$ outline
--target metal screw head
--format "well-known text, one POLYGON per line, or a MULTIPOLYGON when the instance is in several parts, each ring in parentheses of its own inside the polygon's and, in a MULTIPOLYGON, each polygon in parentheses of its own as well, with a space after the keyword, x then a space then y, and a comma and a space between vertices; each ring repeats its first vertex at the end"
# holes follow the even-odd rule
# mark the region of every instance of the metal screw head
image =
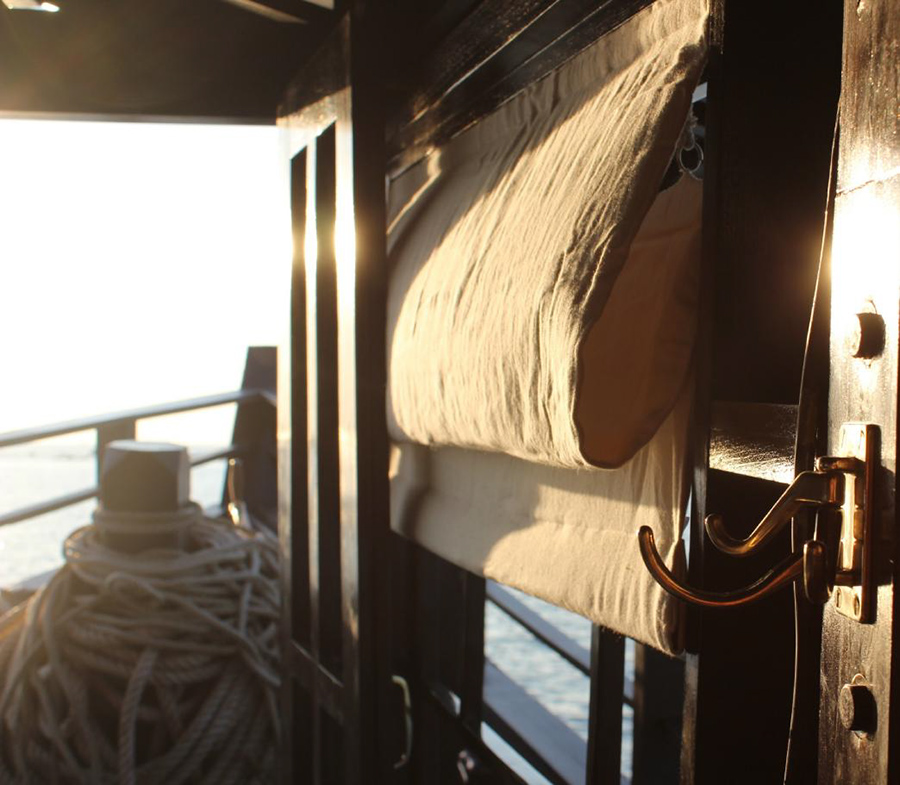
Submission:
POLYGON ((874 695, 869 686, 855 681, 854 683, 846 684, 842 687, 839 695, 838 708, 841 723, 846 729, 863 734, 874 734, 877 722, 877 707, 874 695))
POLYGON ((487 784, 490 780, 490 772, 487 768, 477 756, 469 750, 465 749, 459 752, 457 759, 457 770, 460 783, 470 783, 474 785, 481 783, 487 784))
POLYGON ((871 359, 881 354, 884 348, 885 336, 885 327, 883 319, 877 313, 862 312, 856 314, 852 327, 848 336, 848 349, 851 356, 861 359, 871 359))

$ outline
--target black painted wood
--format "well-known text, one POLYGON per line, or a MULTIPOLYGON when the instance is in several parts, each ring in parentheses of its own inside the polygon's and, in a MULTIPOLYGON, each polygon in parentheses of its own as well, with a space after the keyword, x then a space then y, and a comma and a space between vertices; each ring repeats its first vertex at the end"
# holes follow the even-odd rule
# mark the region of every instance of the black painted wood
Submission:
MULTIPOLYGON (((412 715, 414 723, 411 759, 403 766, 394 771, 394 782, 398 785, 412 785, 423 780, 416 769, 422 752, 421 701, 422 695, 416 684, 416 666, 419 642, 416 629, 416 605, 417 589, 415 568, 417 546, 402 537, 390 537, 389 542, 389 556, 392 567, 390 576, 392 645, 391 650, 391 672, 405 679, 410 689, 412 715)), ((389 757, 398 763, 407 746, 403 694, 398 685, 392 692, 388 709, 389 722, 388 733, 389 757)))
POLYGON ((711 164, 707 178, 721 178, 714 230, 722 236, 716 276, 713 395, 716 400, 785 404, 797 404, 806 334, 815 283, 828 178, 834 114, 839 88, 841 9, 809 0, 784 5, 774 1, 749 4, 725 0, 722 58, 709 80, 709 132, 718 131, 717 163, 711 164))
POLYGON ((462 722, 468 725, 473 731, 478 732, 483 716, 483 709, 485 666, 484 644, 485 640, 485 618, 486 582, 484 578, 470 573, 463 573, 462 577, 464 585, 464 631, 462 661, 462 678, 460 694, 461 701, 460 714, 462 722))
POLYGON ((684 691, 684 661, 663 654, 645 645, 635 644, 633 763, 631 785, 673 785, 679 781, 684 691))
POLYGON ((621 750, 622 712, 624 688, 624 639, 618 635, 595 625, 592 632, 589 716, 589 731, 587 757, 587 768, 585 781, 587 785, 618 785, 621 780, 621 750))
MULTIPOLYGON (((302 432, 303 440, 293 448, 314 458, 316 472, 293 473, 293 487, 305 487, 309 478, 317 522, 309 528, 311 605, 318 613, 310 625, 311 699, 308 715, 313 735, 311 782, 363 783, 385 780, 393 766, 387 710, 391 694, 389 602, 390 585, 386 546, 389 533, 386 429, 384 416, 385 366, 384 350, 385 304, 383 173, 384 169, 382 104, 378 95, 377 22, 364 5, 357 5, 334 31, 307 73, 299 76, 283 102, 284 123, 323 156, 315 167, 307 166, 306 178, 323 177, 322 188, 307 187, 307 205, 317 217, 315 228, 323 255, 323 265, 306 264, 306 291, 316 293, 317 314, 301 315, 310 334, 300 343, 293 341, 293 367, 285 383, 315 391, 295 415, 294 440, 300 435, 297 420, 327 429, 326 435, 302 432), (322 643, 335 647, 340 630, 340 719, 326 705, 335 698, 322 693, 324 682, 316 674, 323 663, 334 665, 338 658, 323 653, 322 643), (340 626, 322 618, 338 597, 340 626), (331 256, 331 236, 334 240, 332 274, 323 268, 331 256), (315 372, 314 388, 306 387, 307 368, 315 372), (304 346, 315 347, 316 357, 307 362, 304 346), (323 512, 339 492, 327 521, 323 512), (340 570, 334 556, 339 544, 340 570)), ((295 334, 301 331, 299 305, 294 313, 295 334)), ((287 664, 296 667, 303 657, 292 657, 287 664)), ((295 534, 303 528, 294 514, 295 534)))
MULTIPOLYGON (((292 160, 290 166, 290 188, 293 252, 287 334, 278 354, 278 370, 277 447, 279 536, 282 566, 282 652, 289 652, 296 643, 310 645, 310 612, 306 450, 307 432, 306 335, 304 249, 306 228, 307 176, 307 154, 304 148, 292 160)), ((280 756, 281 781, 286 785, 297 777, 311 780, 312 743, 312 710, 311 683, 304 686, 298 680, 298 673, 286 656, 283 671, 286 688, 281 691, 281 715, 284 726, 291 730, 285 734, 280 756)))
POLYGON ((343 685, 312 653, 299 644, 292 642, 284 654, 295 679, 309 695, 314 695, 318 706, 323 709, 338 723, 343 722, 344 716, 343 685))
MULTIPOLYGON (((339 499, 337 436, 336 280, 334 238, 336 207, 336 160, 334 126, 330 125, 308 144, 307 210, 316 242, 315 250, 304 248, 306 307, 306 329, 307 439, 306 446, 309 558, 310 628, 310 659, 315 672, 324 665, 334 674, 340 674, 342 640, 339 499)), ((333 781, 336 761, 340 754, 339 726, 326 725, 324 707, 329 698, 317 677, 310 684, 314 697, 312 712, 313 782, 333 781)))
POLYGON ((445 680, 441 671, 441 629, 448 625, 441 610, 440 563, 438 558, 410 542, 410 557, 414 570, 412 631, 406 634, 415 649, 411 652, 410 673, 420 687, 414 691, 414 709, 416 720, 416 740, 413 760, 414 782, 440 782, 441 771, 450 765, 444 761, 443 727, 450 721, 447 716, 433 711, 430 685, 443 685, 445 680))
MULTIPOLYGON (((415 544, 394 537, 394 550, 405 551, 405 559, 395 561, 396 568, 406 563, 414 578, 394 576, 395 584, 409 592, 407 596, 396 594, 394 601, 411 607, 394 618, 399 636, 393 659, 404 666, 400 671, 412 683, 415 726, 415 742, 408 780, 412 782, 459 782, 457 767, 459 755, 468 750, 484 761, 486 752, 471 741, 479 738, 483 713, 483 674, 472 673, 475 668, 483 668, 483 579, 467 573, 415 544), (403 652, 402 641, 406 641, 411 650, 403 652), (441 705, 442 711, 434 711, 437 704, 441 705)), ((497 759, 489 765, 493 775, 502 770, 503 764, 497 759)))
POLYGON ((387 282, 384 188, 385 159, 381 56, 383 34, 377 9, 360 2, 353 4, 348 21, 350 94, 341 98, 350 104, 337 118, 337 243, 349 226, 353 228, 353 247, 338 248, 338 357, 340 445, 342 588, 344 631, 343 663, 349 715, 345 726, 344 753, 347 765, 346 782, 360 784, 387 779, 391 771, 389 707, 391 690, 390 657, 391 642, 389 561, 390 513, 388 473, 389 445, 386 420, 386 328, 387 282), (341 193, 349 195, 351 204, 342 202, 341 193))
MULTIPOLYGON (((812 2, 752 4, 723 0, 712 5, 704 210, 704 311, 702 325, 693 521, 701 522, 706 513, 724 513, 733 532, 749 531, 783 486, 709 469, 710 401, 796 406, 815 279, 827 188, 834 109, 838 92, 841 13, 834 6, 812 2)), ((692 612, 688 639, 682 777, 684 783, 741 783, 780 782, 783 772, 791 706, 794 634, 792 597, 788 591, 754 607, 732 612, 692 612)), ((692 528, 690 580, 707 589, 731 588, 759 576, 789 548, 786 537, 750 561, 724 557, 708 544, 699 525, 692 528)), ((788 441, 784 438, 778 462, 788 466, 788 441)), ((743 468, 742 475, 765 474, 763 459, 756 470, 743 468)))
POLYGON ((459 720, 459 715, 452 698, 442 686, 417 681, 417 691, 422 694, 418 719, 430 732, 426 739, 442 747, 442 754, 430 758, 427 779, 413 780, 417 783, 433 783, 437 785, 458 785, 462 780, 458 765, 463 761, 470 762, 469 781, 473 785, 524 785, 525 780, 513 772, 484 742, 480 735, 459 720))
POLYGON ((314 561, 309 567, 318 575, 318 626, 320 659, 335 674, 340 674, 342 653, 340 503, 338 427, 337 290, 337 276, 334 240, 336 209, 336 166, 335 125, 330 125, 315 139, 315 214, 317 237, 317 249, 314 272, 309 276, 314 285, 307 290, 307 317, 310 322, 311 339, 308 348, 308 365, 310 420, 309 448, 310 484, 310 532, 318 542, 310 548, 314 561))
POLYGON ((410 97, 392 121, 402 126, 415 119, 444 98, 454 88, 461 78, 482 66, 487 59, 522 33, 535 18, 554 5, 555 0, 488 0, 474 6, 471 13, 441 40, 420 67, 409 74, 408 78, 416 80, 409 91, 410 97))
POLYGON ((900 10, 895 2, 845 2, 844 51, 838 175, 832 261, 832 293, 828 443, 834 450, 843 421, 871 422, 881 427, 881 471, 877 488, 879 513, 884 539, 875 545, 879 574, 875 623, 861 625, 838 614, 832 601, 825 607, 823 619, 819 740, 819 784, 828 785, 841 782, 894 783, 900 781, 900 737, 897 731, 899 705, 893 698, 898 683, 896 594, 893 590, 897 580, 896 495, 898 340, 900 285, 897 275, 897 228, 900 223, 900 123, 897 112, 897 96, 900 91, 897 56, 900 39, 900 10), (877 727, 871 737, 861 738, 841 725, 838 710, 840 689, 859 673, 870 682, 877 708, 877 727), (875 309, 884 320, 886 337, 883 351, 869 361, 850 356, 848 330, 857 312, 875 309))
POLYGON ((303 686, 297 678, 290 678, 283 689, 282 704, 289 708, 283 709, 282 718, 288 717, 289 723, 285 723, 284 744, 284 753, 281 758, 280 782, 284 785, 291 785, 296 782, 313 782, 312 763, 314 756, 312 710, 313 704, 311 691, 303 686))
POLYGON ((404 94, 389 130, 389 154, 392 172, 400 171, 420 158, 431 146, 442 144, 464 128, 480 119, 532 82, 545 76, 585 47, 622 23, 647 4, 650 0, 630 0, 598 4, 584 0, 530 0, 526 3, 493 0, 479 6, 452 34, 437 53, 419 66, 441 72, 441 77, 433 83, 426 82, 404 94))
MULTIPOLYGON (((785 591, 745 608, 704 612, 693 704, 696 712, 686 737, 694 742, 694 771, 682 771, 682 781, 702 783, 728 782, 747 783, 780 782, 783 773, 791 706, 793 667, 793 612, 791 591, 785 591)), ((735 536, 746 536, 782 492, 782 485, 719 472, 710 472, 707 500, 710 509, 722 514, 735 536)), ((719 554, 710 547, 704 555, 707 581, 721 591, 750 584, 786 554, 790 546, 787 530, 757 554, 740 559, 719 554)))
MULTIPOLYGON (((817 279, 807 338, 797 415, 794 466, 797 473, 815 468, 816 457, 827 453, 827 421, 829 373, 830 301, 830 262, 836 182, 838 116, 835 107, 835 137, 832 143, 829 181, 817 279)), ((786 785, 810 782, 817 776, 818 756, 819 678, 822 624, 822 607, 806 601, 803 585, 796 583, 794 587, 795 643, 794 687, 789 741, 784 778, 786 785)), ((797 551, 804 542, 816 535, 817 515, 814 510, 803 510, 794 517, 791 528, 792 548, 797 551)))

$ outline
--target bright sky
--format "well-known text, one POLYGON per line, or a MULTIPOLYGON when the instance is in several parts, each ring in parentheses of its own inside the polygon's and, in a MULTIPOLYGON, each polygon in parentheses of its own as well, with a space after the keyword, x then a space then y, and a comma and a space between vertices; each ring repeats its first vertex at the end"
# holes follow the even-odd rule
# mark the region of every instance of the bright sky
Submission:
MULTIPOLYGON (((285 314, 290 248, 286 167, 281 163, 278 131, 271 127, 1 120, 0 133, 0 432, 70 418, 238 388, 247 345, 277 343, 285 314)), ((179 424, 184 442, 219 443, 230 431, 231 411, 219 410, 218 414, 179 424)), ((148 428, 141 429, 141 438, 174 438, 148 428)))

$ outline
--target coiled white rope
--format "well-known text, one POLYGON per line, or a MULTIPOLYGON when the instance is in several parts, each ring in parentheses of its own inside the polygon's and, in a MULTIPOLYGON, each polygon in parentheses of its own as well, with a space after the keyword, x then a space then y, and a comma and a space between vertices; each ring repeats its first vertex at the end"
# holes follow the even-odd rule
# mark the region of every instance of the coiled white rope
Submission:
POLYGON ((73 533, 65 543, 66 565, 28 603, 0 618, 0 784, 76 783, 138 785, 193 783, 267 783, 275 780, 275 750, 280 732, 277 699, 279 687, 279 616, 278 549, 274 535, 254 532, 203 517, 198 508, 183 523, 186 548, 148 550, 130 556, 104 546, 96 525, 73 533))

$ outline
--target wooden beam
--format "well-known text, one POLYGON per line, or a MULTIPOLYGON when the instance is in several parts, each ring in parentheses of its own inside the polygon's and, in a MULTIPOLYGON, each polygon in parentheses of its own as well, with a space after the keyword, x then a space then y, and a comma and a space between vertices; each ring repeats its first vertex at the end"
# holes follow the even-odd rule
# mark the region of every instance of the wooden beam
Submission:
POLYGON ((709 453, 709 469, 717 470, 787 484, 794 478, 794 449, 797 421, 797 406, 791 405, 724 402, 714 402, 712 408, 709 453))

